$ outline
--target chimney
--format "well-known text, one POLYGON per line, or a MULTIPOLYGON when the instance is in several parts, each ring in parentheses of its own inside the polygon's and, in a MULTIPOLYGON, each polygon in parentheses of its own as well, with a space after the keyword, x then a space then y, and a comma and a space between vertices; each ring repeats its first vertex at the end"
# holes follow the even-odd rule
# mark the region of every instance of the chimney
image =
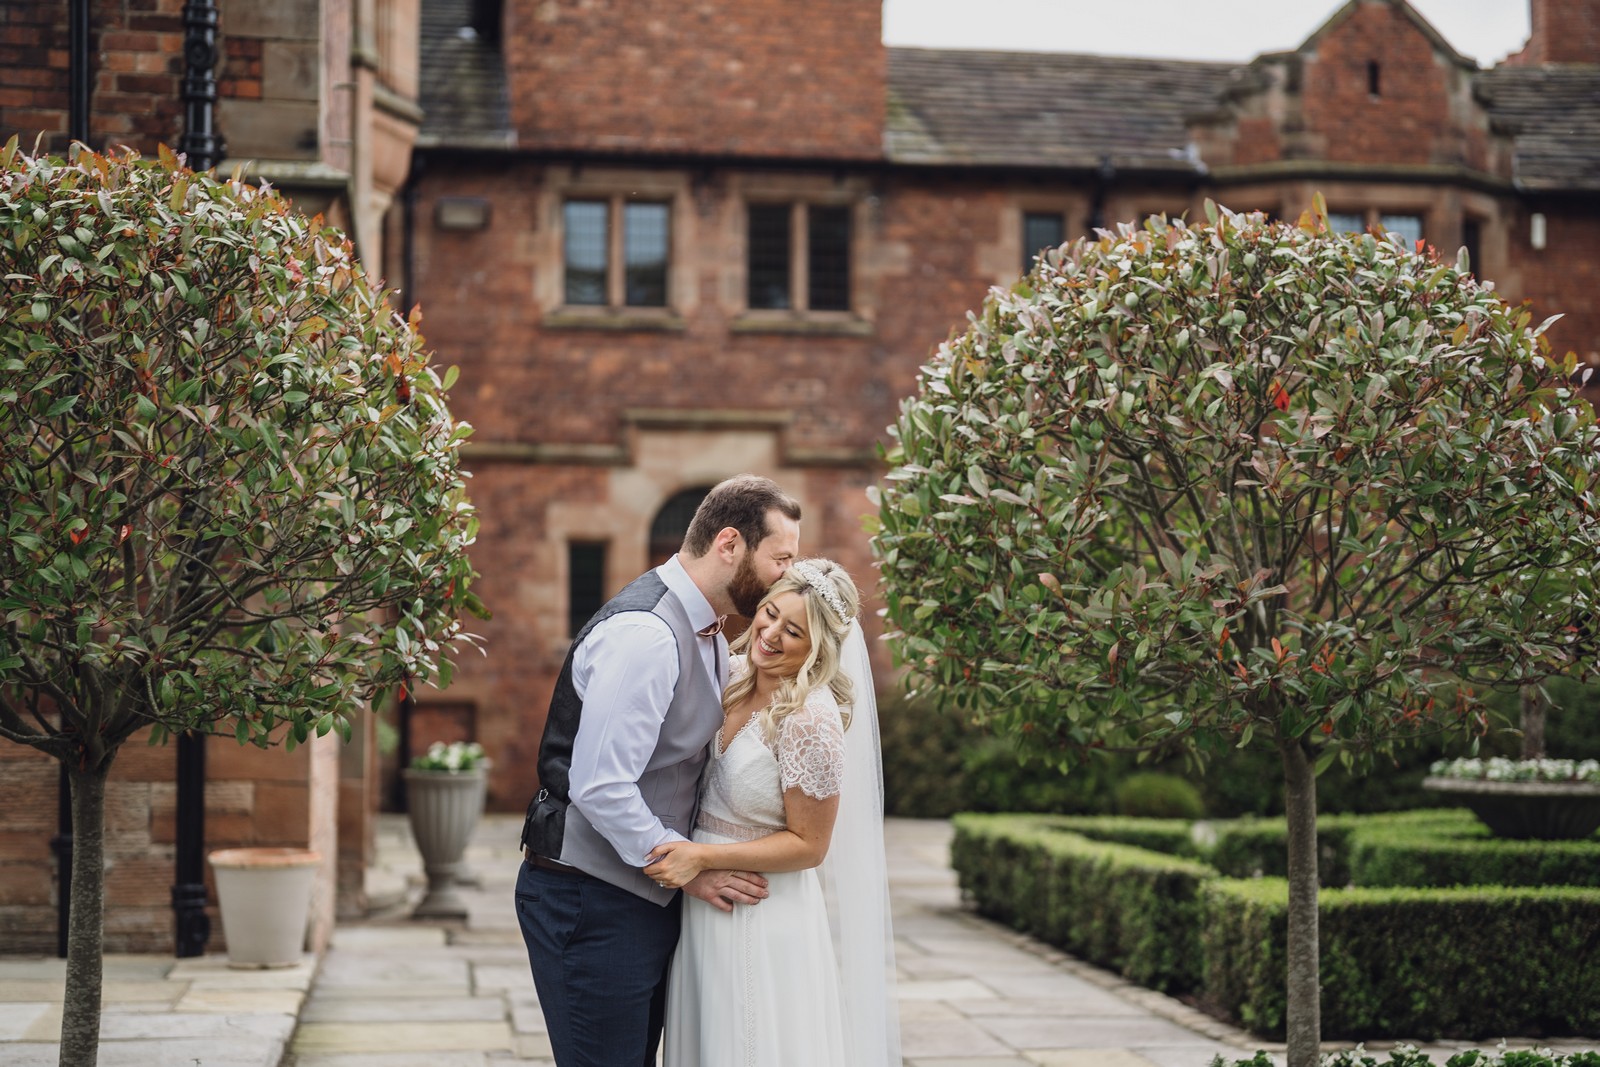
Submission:
POLYGON ((1531 31, 1528 43, 1520 54, 1512 58, 1517 62, 1527 64, 1600 64, 1600 0, 1531 0, 1531 31))

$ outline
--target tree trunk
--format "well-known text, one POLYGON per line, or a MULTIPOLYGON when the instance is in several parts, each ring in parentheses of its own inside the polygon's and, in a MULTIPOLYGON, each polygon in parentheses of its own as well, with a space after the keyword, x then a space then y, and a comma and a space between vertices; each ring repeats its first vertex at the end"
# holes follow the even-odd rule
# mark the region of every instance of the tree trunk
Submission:
POLYGON ((1528 685, 1520 690, 1521 706, 1520 711, 1522 738, 1521 759, 1542 759, 1545 755, 1545 729, 1547 704, 1536 686, 1528 685))
POLYGON ((1281 739, 1279 745, 1284 767, 1288 847, 1287 1067, 1318 1067, 1320 1039, 1320 1000, 1318 910, 1318 850, 1316 830, 1316 784, 1306 750, 1296 739, 1281 739))
POLYGON ((66 980, 59 1059, 60 1067, 95 1067, 97 1062, 103 979, 104 829, 105 782, 111 761, 107 760, 83 770, 69 763, 74 839, 66 980))

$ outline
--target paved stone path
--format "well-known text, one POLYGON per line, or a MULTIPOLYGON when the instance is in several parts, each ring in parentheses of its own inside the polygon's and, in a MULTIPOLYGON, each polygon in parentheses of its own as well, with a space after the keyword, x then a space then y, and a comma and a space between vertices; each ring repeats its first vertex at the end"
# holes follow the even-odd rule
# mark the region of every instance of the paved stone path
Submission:
MULTIPOLYGON (((100 1067, 552 1067, 547 1039, 511 904, 520 818, 486 818, 468 857, 483 885, 462 891, 471 913, 464 924, 416 923, 406 914, 419 895, 420 866, 403 817, 384 817, 372 887, 394 905, 371 920, 340 925, 319 970, 311 957, 295 968, 269 971, 230 971, 221 957, 182 961, 152 956, 108 957, 100 1067)), ((947 823, 892 820, 888 828, 906 1067, 1205 1067, 1217 1053, 1232 1061, 1264 1046, 1282 1063, 1281 1046, 1265 1044, 1168 998, 1137 987, 962 910, 948 861, 947 823)), ((55 1067, 64 971, 62 960, 0 956, 0 1062, 9 1067, 55 1067)), ((1438 1064, 1465 1044, 1427 1046, 1438 1064)), ((1593 1048, 1594 1042, 1559 1042, 1562 1048, 1593 1048)))

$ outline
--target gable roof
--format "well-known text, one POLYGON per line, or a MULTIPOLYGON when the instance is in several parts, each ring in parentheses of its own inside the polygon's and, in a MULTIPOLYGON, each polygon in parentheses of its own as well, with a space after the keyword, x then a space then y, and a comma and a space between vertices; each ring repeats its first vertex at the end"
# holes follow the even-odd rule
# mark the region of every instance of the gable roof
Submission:
MULTIPOLYGON (((1106 157, 1120 170, 1166 171, 1176 176, 1203 175, 1206 166, 1190 150, 1186 120, 1210 112, 1257 77, 1250 65, 1054 53, 887 48, 888 101, 884 143, 886 159, 893 164, 1094 170, 1106 157)), ((1513 181, 1528 192, 1600 192, 1600 65, 1503 66, 1473 74, 1476 95, 1489 113, 1494 130, 1512 141, 1513 181)), ((505 62, 498 45, 471 32, 474 0, 421 0, 421 103, 425 114, 417 145, 423 148, 514 148, 505 62)), ((1389 0, 1410 16, 1444 53, 1468 65, 1404 0, 1389 0)), ((1296 50, 1309 50, 1361 1, 1350 0, 1296 50)))
MULTIPOLYGON (((1406 0, 1387 0, 1403 16, 1409 19, 1428 40, 1434 49, 1454 63, 1474 72, 1479 68, 1474 60, 1462 54, 1406 0)), ((1364 0, 1350 0, 1334 12, 1304 41, 1294 51, 1305 53, 1314 51, 1321 40, 1352 14, 1364 0)))
POLYGON ((1232 64, 1109 57, 1092 55, 904 48, 888 48, 888 100, 885 151, 890 161, 908 164, 954 164, 1017 167, 1097 167, 1105 155, 1116 167, 1198 173, 1201 169, 1189 153, 1185 118, 1212 108, 1239 68, 1232 64))
POLYGON ((1488 110, 1495 131, 1512 139, 1513 181, 1520 190, 1541 192, 1600 191, 1600 65, 1580 66, 1572 65, 1533 67, 1503 65, 1480 74, 1473 88, 1488 110))

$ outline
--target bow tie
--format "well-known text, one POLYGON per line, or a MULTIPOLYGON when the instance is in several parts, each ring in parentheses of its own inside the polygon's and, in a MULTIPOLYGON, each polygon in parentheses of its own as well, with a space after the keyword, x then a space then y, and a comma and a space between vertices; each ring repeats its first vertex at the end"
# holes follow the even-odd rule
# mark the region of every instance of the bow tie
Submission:
POLYGON ((727 614, 719 617, 710 625, 697 631, 698 635, 704 637, 714 637, 720 633, 724 627, 725 622, 728 617, 727 614))

